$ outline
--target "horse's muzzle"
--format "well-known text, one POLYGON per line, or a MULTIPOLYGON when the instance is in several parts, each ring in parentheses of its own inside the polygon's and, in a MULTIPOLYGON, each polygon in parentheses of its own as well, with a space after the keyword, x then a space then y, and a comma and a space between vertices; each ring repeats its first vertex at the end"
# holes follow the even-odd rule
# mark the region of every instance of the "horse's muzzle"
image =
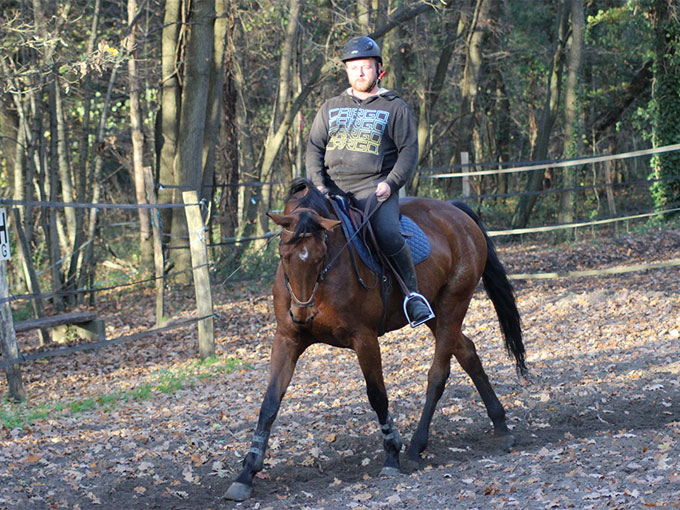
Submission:
POLYGON ((294 315, 293 311, 292 306, 289 310, 289 314, 293 323, 300 326, 307 326, 311 324, 314 318, 314 313, 312 307, 295 307, 298 313, 294 315))

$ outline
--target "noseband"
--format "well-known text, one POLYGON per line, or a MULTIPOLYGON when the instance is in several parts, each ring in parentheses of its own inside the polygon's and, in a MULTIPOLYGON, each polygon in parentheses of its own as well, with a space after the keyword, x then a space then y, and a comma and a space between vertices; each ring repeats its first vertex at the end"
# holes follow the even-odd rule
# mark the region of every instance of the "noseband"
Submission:
POLYGON ((305 301, 299 300, 295 295, 291 287, 290 286, 288 277, 284 271, 284 276, 285 284, 291 298, 295 305, 301 307, 310 307, 314 306, 314 298, 319 285, 320 279, 320 273, 316 281, 311 295, 309 299, 305 301))

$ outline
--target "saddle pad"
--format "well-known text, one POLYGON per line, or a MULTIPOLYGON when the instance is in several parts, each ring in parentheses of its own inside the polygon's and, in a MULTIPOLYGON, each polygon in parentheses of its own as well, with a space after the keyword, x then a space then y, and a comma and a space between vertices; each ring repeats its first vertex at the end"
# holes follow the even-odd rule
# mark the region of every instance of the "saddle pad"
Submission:
MULTIPOLYGON (((409 217, 402 215, 400 217, 400 230, 406 241, 411 251, 414 263, 417 264, 428 258, 431 250, 429 240, 423 230, 409 217)), ((347 239, 352 238, 352 242, 357 252, 364 263, 375 273, 381 272, 381 265, 373 253, 366 245, 363 241, 361 234, 354 235, 356 231, 349 217, 344 205, 340 200, 335 201, 340 206, 335 210, 340 211, 340 220, 344 232, 347 239)))

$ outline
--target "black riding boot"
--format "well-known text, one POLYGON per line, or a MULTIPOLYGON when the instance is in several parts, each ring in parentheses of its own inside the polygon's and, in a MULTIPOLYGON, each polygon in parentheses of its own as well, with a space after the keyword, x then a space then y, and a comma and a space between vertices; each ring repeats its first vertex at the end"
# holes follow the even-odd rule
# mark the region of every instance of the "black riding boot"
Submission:
POLYGON ((426 298, 418 292, 416 274, 409 245, 405 243, 401 250, 390 258, 400 276, 403 280, 409 292, 404 301, 404 311, 411 326, 414 327, 434 318, 434 314, 426 298))

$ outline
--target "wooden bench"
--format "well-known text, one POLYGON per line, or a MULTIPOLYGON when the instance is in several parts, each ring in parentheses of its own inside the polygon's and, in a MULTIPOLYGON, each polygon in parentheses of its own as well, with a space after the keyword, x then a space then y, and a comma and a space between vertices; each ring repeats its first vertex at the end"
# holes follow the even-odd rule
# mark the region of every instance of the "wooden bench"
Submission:
POLYGON ((62 343, 70 339, 77 338, 83 338, 93 340, 105 340, 105 322, 101 319, 97 319, 96 313, 92 312, 72 312, 53 316, 49 316, 17 322, 14 325, 16 333, 38 329, 49 329, 55 342, 62 343))

